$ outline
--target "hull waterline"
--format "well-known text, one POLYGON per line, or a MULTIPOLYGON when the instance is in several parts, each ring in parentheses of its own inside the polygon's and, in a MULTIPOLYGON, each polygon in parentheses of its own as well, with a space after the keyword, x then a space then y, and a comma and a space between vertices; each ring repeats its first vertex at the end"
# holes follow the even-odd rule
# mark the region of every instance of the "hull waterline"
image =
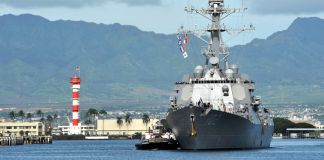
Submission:
POLYGON ((199 150, 222 149, 243 149, 266 148, 270 147, 271 139, 272 141, 273 126, 269 126, 265 125, 251 123, 249 120, 237 115, 232 114, 220 111, 212 110, 206 115, 202 114, 203 109, 198 107, 186 107, 170 113, 167 117, 167 121, 176 137, 182 149, 199 150), (194 122, 193 124, 191 118, 192 114, 194 117, 194 122), (194 125, 195 135, 192 134, 194 125))

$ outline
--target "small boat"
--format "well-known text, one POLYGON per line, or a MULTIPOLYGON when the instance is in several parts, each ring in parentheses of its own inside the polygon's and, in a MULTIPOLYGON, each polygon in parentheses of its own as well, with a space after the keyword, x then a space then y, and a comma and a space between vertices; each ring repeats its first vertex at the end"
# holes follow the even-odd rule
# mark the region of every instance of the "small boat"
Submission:
POLYGON ((179 145, 175 138, 175 136, 171 133, 167 131, 167 129, 159 122, 152 126, 153 130, 148 129, 150 130, 148 132, 144 134, 140 142, 140 143, 135 144, 136 149, 139 150, 155 150, 153 149, 162 150, 173 150, 180 149, 179 145))
POLYGON ((139 150, 155 150, 153 149, 162 150, 175 150, 179 149, 179 143, 178 145, 177 141, 164 138, 156 138, 149 140, 144 140, 140 142, 142 143, 135 144, 136 149, 139 150))

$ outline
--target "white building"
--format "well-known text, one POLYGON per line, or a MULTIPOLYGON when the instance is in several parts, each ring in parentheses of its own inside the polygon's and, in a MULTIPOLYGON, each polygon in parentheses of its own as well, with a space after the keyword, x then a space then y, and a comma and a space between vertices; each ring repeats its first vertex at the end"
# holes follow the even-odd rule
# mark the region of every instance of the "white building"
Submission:
POLYGON ((3 121, 1 122, 0 123, 0 133, 3 135, 9 135, 9 134, 18 136, 22 135, 21 134, 22 131, 24 134, 28 133, 28 135, 35 135, 39 136, 41 135, 45 135, 45 125, 41 122, 17 122, 7 121, 3 121))
MULTIPOLYGON (((81 135, 91 135, 95 134, 95 126, 93 125, 81 125, 81 135)), ((71 126, 58 126, 58 130, 62 131, 60 133, 56 132, 55 131, 55 135, 68 135, 72 132, 70 132, 71 126)))

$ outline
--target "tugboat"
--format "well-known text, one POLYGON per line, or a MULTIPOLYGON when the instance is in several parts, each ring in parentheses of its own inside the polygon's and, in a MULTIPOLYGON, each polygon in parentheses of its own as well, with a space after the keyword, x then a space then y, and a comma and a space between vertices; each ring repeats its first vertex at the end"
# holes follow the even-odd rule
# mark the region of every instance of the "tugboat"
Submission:
POLYGON ((174 150, 179 149, 179 145, 175 139, 175 136, 171 133, 160 123, 162 121, 158 121, 155 125, 152 126, 153 131, 149 129, 149 132, 145 133, 142 138, 140 143, 135 144, 136 149, 139 150, 155 150, 153 149, 160 150, 174 150))
MULTIPOLYGON (((261 97, 252 95, 255 90, 254 82, 245 74, 240 73, 238 65, 233 64, 229 64, 229 54, 222 38, 222 33, 226 31, 231 32, 220 22, 225 18, 234 13, 245 10, 246 9, 235 9, 225 8, 224 0, 208 0, 208 7, 205 9, 196 9, 192 6, 185 7, 185 11, 201 15, 211 21, 211 25, 204 31, 211 33, 208 41, 203 39, 207 37, 201 35, 201 30, 185 30, 182 26, 179 32, 180 35, 194 35, 206 42, 207 46, 203 48, 203 54, 206 59, 206 63, 195 67, 193 75, 182 81, 176 83, 176 96, 170 97, 170 108, 166 119, 179 144, 181 149, 192 150, 234 149, 245 149, 268 148, 272 140, 272 136, 274 128, 273 120, 268 109, 260 109, 261 97)), ((252 25, 249 28, 237 29, 236 33, 255 29, 252 25)))

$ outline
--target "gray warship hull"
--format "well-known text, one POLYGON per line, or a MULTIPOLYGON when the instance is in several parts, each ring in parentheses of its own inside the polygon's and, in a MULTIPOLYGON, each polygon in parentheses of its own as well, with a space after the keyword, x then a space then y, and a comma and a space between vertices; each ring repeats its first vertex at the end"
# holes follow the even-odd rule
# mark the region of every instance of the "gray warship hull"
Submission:
POLYGON ((257 124, 253 124, 247 119, 240 116, 228 113, 215 110, 212 110, 206 114, 204 114, 204 110, 200 107, 185 107, 178 110, 169 113, 166 119, 168 124, 171 128, 177 139, 182 149, 189 150, 203 150, 226 149, 245 149, 266 148, 270 147, 271 140, 274 127, 272 126, 257 124), (197 135, 192 136, 192 126, 194 126, 197 135), (192 123, 191 116, 194 115, 194 123, 192 123))

